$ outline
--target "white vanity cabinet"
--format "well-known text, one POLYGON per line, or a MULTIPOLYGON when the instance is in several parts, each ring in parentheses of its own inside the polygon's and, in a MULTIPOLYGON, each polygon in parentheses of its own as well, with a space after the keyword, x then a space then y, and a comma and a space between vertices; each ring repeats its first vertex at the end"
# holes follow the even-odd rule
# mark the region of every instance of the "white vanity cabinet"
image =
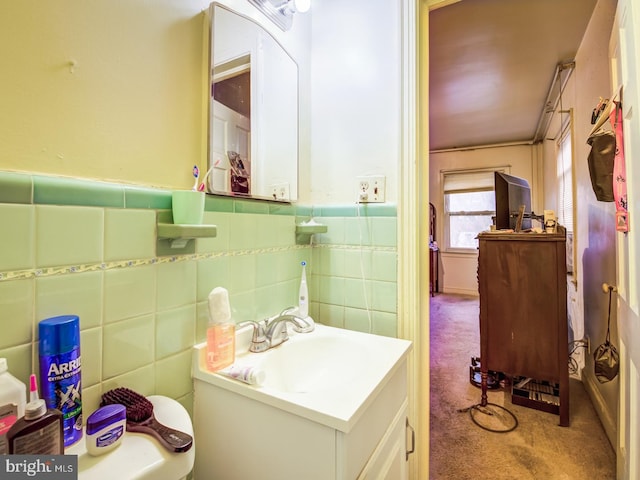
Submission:
POLYGON ((314 480, 407 479, 405 433, 407 403, 406 360, 397 370, 368 408, 363 412, 351 430, 346 432, 204 382, 196 381, 194 404, 194 434, 197 447, 194 475, 195 480, 243 480, 250 479, 273 480, 314 480))
MULTIPOLYGON (((194 480, 245 480, 249 479, 272 480, 350 480, 378 479, 401 480, 408 478, 407 455, 407 415, 407 346, 390 365, 389 371, 379 373, 380 377, 375 386, 362 394, 362 400, 348 415, 332 416, 331 409, 311 408, 306 393, 289 394, 285 398, 267 389, 246 385, 205 371, 194 365, 194 435, 196 450, 194 480)), ((342 405, 352 402, 353 393, 347 388, 340 391, 317 392, 318 400, 324 395, 332 400, 328 403, 340 402, 340 396, 345 395, 342 405)))

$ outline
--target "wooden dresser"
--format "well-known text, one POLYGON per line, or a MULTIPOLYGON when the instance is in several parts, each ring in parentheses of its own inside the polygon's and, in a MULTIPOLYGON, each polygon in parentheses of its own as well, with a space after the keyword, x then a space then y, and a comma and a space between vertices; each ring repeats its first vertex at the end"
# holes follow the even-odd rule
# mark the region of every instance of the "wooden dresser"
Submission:
POLYGON ((438 281, 439 279, 439 247, 433 244, 429 246, 429 258, 430 266, 429 279, 430 293, 432 297, 439 291, 438 281))
MULTIPOLYGON (((561 426, 569 426, 569 390, 566 261, 566 236, 563 231, 557 234, 511 233, 497 233, 487 232, 479 234, 478 279, 479 283, 482 396, 482 403, 486 406, 486 374, 489 370, 501 372, 509 375, 526 377, 559 385, 559 405, 557 409, 561 426)), ((535 407, 534 402, 517 403, 535 407)))

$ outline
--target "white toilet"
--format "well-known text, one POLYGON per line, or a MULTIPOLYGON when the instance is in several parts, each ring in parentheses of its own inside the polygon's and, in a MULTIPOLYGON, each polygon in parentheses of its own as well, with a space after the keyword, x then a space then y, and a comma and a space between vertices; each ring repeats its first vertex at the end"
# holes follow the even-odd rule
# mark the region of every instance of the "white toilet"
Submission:
MULTIPOLYGON (((173 453, 164 448, 157 440, 147 434, 127 432, 123 437, 121 445, 106 454, 98 456, 92 456, 87 453, 85 438, 65 450, 65 454, 78 455, 78 480, 108 480, 112 479, 125 480, 131 479, 142 480, 180 480, 186 478, 193 468, 195 457, 195 440, 193 446, 185 453, 173 453)), ((146 398, 154 404, 154 415, 159 422, 193 436, 193 428, 191 420, 187 411, 180 403, 173 399, 163 396, 153 395, 146 398)))

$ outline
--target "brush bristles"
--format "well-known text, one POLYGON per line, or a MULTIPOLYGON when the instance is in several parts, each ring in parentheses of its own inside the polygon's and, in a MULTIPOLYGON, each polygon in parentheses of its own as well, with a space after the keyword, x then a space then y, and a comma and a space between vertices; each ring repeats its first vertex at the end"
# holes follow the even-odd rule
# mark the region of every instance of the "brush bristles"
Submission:
POLYGON ((152 416, 153 412, 153 404, 144 396, 128 388, 120 387, 104 393, 101 399, 100 406, 115 404, 123 404, 126 408, 126 415, 128 421, 137 423, 146 420, 152 416))

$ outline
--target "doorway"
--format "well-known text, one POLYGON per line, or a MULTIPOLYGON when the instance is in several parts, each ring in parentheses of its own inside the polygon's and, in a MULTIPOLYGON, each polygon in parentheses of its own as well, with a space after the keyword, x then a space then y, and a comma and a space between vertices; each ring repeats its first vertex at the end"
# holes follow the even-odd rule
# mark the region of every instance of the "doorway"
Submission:
MULTIPOLYGON (((536 181, 547 184, 548 181, 547 174, 542 172, 544 165, 540 149, 527 144, 533 135, 530 133, 526 136, 521 137, 522 144, 514 139, 509 140, 490 136, 491 135, 478 136, 475 142, 464 144, 460 137, 456 137, 449 143, 438 143, 440 138, 447 138, 445 134, 451 133, 447 131, 447 123, 442 115, 448 115, 453 112, 454 120, 458 121, 453 123, 454 127, 448 126, 453 134, 466 133, 473 131, 472 127, 477 121, 470 121, 473 117, 473 113, 465 112, 462 113, 454 108, 454 104, 449 97, 442 95, 437 95, 438 100, 445 100, 441 103, 445 106, 439 109, 433 94, 434 84, 437 80, 434 76, 430 76, 430 81, 431 97, 429 101, 430 106, 429 110, 432 120, 429 134, 430 138, 429 159, 425 168, 432 170, 424 174, 428 181, 424 184, 429 186, 429 200, 437 206, 440 214, 443 208, 438 202, 442 196, 438 178, 440 174, 440 170, 433 170, 434 162, 432 161, 434 153, 449 154, 448 162, 450 162, 451 168, 457 167, 458 169, 464 162, 463 156, 467 155, 471 157, 485 157, 507 149, 512 149, 509 155, 518 149, 526 149, 525 157, 534 157, 540 161, 536 164, 532 162, 531 170, 530 174, 536 177, 536 181), (457 132, 455 127, 457 125, 457 132)), ((460 271, 459 265, 461 261, 459 256, 455 258, 443 258, 442 263, 443 271, 441 274, 445 279, 452 276, 453 272, 460 271)), ((588 201, 582 202, 583 198, 579 198, 582 211, 578 210, 584 219, 588 218, 592 221, 594 214, 597 218, 601 213, 599 210, 600 207, 593 202, 588 201)), ((448 79, 455 79, 447 83, 454 96, 465 89, 464 82, 460 79, 460 75, 453 72, 453 70, 449 70, 448 75, 448 79)), ((431 10, 430 15, 427 15, 427 21, 435 21, 439 13, 445 12, 448 9, 453 9, 463 4, 471 2, 464 0, 461 2, 439 2, 448 5, 436 10, 431 10)), ((598 297, 596 292, 592 299, 596 307, 589 310, 593 312, 593 317, 602 317, 601 312, 603 307, 606 311, 606 299, 598 297)), ((477 83, 482 85, 499 83, 503 80, 497 76, 482 76, 481 72, 475 78, 477 83)), ((504 118, 512 119, 512 117, 502 112, 498 119, 491 120, 484 122, 485 126, 493 127, 494 131, 496 125, 504 126, 504 118)), ((593 254, 592 259, 596 259, 598 246, 596 237, 588 237, 588 240, 583 236, 583 242, 595 248, 590 252, 586 252, 593 254)), ((590 296, 591 286, 588 287, 589 279, 578 282, 581 294, 586 298, 590 296)), ((574 29, 582 29, 581 36, 584 31, 591 17, 590 11, 581 27, 566 23, 567 28, 574 29)), ((609 8, 612 3, 615 7, 615 1, 594 1, 591 6, 592 8, 597 2, 598 8, 603 7, 609 8)), ((549 83, 552 71, 549 69, 545 72, 548 78, 540 83, 542 89, 546 91, 549 83)), ((484 0, 479 2, 472 2, 478 5, 488 6, 491 3, 498 3, 500 0, 484 0)), ((588 175, 585 179, 586 168, 578 172, 578 181, 588 181, 588 175)), ((433 45, 430 44, 430 50, 429 59, 433 62, 438 60, 438 56, 434 54, 432 49, 433 45)), ((488 99, 493 106, 497 97, 493 97, 485 92, 483 99, 488 99)), ((522 5, 523 2, 515 1, 503 2, 503 4, 509 3, 511 8, 516 8, 517 5, 522 5)), ((480 108, 479 111, 494 113, 501 110, 494 108, 480 108)), ((452 291, 451 284, 447 285, 446 279, 440 288, 446 291, 452 291)), ((474 281, 474 270, 472 266, 469 269, 469 274, 465 276, 474 281)), ((478 98, 474 98, 476 103, 469 101, 465 102, 468 107, 474 106, 478 107, 478 98)), ((447 246, 439 242, 443 257, 446 257, 446 250, 447 246)), ((458 35, 461 42, 470 41, 470 36, 458 35)), ((580 250, 578 258, 580 262, 584 261, 584 251, 580 250)), ((580 304, 578 310, 586 310, 587 306, 592 307, 586 303, 580 304)), ((444 222, 440 220, 438 229, 441 233, 444 226, 444 222)), ((600 285, 594 279, 599 278, 599 274, 594 274, 592 283, 600 285)), ((535 114, 538 115, 543 103, 539 103, 535 114)), ((455 55, 451 54, 449 55, 444 55, 444 58, 459 58, 455 55)), ((591 312, 585 312, 585 321, 586 323, 591 312)), ((521 52, 527 52, 526 46, 520 47, 521 52)), ((608 35, 604 41, 605 49, 608 42, 608 35)), ((604 96, 608 93, 608 88, 604 88, 604 96)), ((511 102, 515 102, 514 97, 509 97, 511 102)), ((600 272, 600 270, 591 270, 591 273, 600 272)), ((505 86, 500 92, 508 91, 505 86)), ((437 238, 443 239, 442 232, 437 238)), ((466 18, 473 18, 473 15, 467 15, 466 18)), ((547 202, 547 196, 545 191, 543 193, 547 202)), ((466 27, 466 30, 471 31, 471 27, 466 27)), ((531 56, 523 54, 523 58, 531 56)), ((578 231, 577 235, 585 234, 578 231)), ((579 107, 585 109, 584 104, 579 107)), ((579 145, 578 150, 584 148, 579 145)), ((514 126, 518 122, 514 120, 514 126)), ((421 158, 427 158, 426 154, 421 158)), ((473 259, 469 262, 473 265, 473 259)), ((535 2, 541 4, 546 2, 535 2)), ((532 91, 529 88, 524 90, 532 91)), ((593 321, 600 321, 600 318, 593 321)), ((596 336, 599 338, 599 331, 596 336)), ((470 51, 467 55, 472 55, 470 51)), ((487 64, 488 62, 478 62, 487 64)), ((581 273, 581 278, 585 275, 581 273)), ((583 6, 587 3, 582 2, 583 6)), ((597 101, 597 93, 595 93, 597 101)))

